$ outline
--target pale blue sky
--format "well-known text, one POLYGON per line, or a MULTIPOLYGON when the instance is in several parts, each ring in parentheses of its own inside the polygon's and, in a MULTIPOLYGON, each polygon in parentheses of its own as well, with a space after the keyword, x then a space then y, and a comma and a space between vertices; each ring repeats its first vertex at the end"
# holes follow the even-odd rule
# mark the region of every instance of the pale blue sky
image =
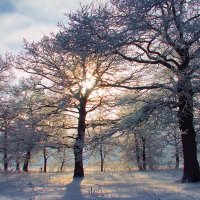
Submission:
MULTIPOLYGON (((57 22, 65 22, 67 18, 64 15, 64 13, 77 10, 80 6, 80 1, 82 5, 84 5, 92 2, 92 0, 0 0, 0 54, 5 54, 7 51, 17 53, 22 49, 22 39, 24 38, 29 41, 37 41, 44 35, 57 31, 57 22)), ((105 2, 108 0, 103 0, 101 1, 105 2)))

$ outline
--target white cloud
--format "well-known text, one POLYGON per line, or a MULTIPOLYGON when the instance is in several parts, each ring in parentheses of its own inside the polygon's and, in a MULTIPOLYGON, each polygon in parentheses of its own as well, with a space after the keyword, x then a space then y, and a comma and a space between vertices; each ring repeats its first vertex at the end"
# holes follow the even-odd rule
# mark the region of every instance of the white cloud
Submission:
POLYGON ((4 53, 7 51, 16 51, 20 48, 22 39, 20 38, 23 38, 19 35, 19 31, 24 29, 34 22, 31 17, 22 15, 23 14, 18 13, 14 12, 16 13, 12 13, 1 15, 0 16, 1 25, 0 34, 0 41, 1 39, 0 46, 0 53, 4 53))
POLYGON ((6 44, 8 52, 9 51, 11 50, 15 52, 19 51, 22 47, 22 42, 24 37, 27 41, 33 42, 31 41, 37 41, 45 35, 48 35, 52 29, 56 30, 58 28, 47 24, 48 25, 42 24, 32 24, 28 26, 20 29, 16 32, 10 32, 7 36, 5 35, 4 37, 4 41, 7 45, 6 44))
MULTIPOLYGON (((17 0, 19 1, 14 1, 16 2, 15 5, 17 11, 22 13, 25 15, 30 15, 36 20, 38 20, 50 22, 59 20, 63 15, 63 13, 68 11, 69 9, 68 4, 70 5, 69 1, 70 2, 72 2, 73 1, 65 0, 17 0)), ((76 5, 77 4, 76 0, 74 1, 74 5, 76 5)))
MULTIPOLYGON (((2 14, 0 13, 1 28, 0 29, 0 54, 4 54, 6 51, 10 51, 17 52, 21 50, 22 44, 22 39, 24 38, 31 42, 31 41, 35 41, 39 40, 42 36, 51 32, 55 32, 57 29, 57 23, 62 21, 66 21, 67 19, 63 14, 72 11, 74 11, 80 7, 80 1, 82 5, 89 4, 92 0, 36 0, 11 0, 14 8, 13 12, 10 12, 2 14)), ((108 1, 104 0, 102 1, 108 1)))

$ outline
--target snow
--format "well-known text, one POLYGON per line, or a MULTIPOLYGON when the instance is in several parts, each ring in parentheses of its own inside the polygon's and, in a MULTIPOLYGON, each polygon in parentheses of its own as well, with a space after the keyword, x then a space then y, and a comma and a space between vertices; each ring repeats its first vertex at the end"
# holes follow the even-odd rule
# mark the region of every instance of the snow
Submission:
POLYGON ((180 170, 159 170, 161 171, 133 172, 129 171, 125 172, 108 172, 86 171, 84 179, 77 178, 75 179, 72 178, 73 172, 61 173, 18 173, 10 172, 6 173, 0 172, 0 200, 74 200, 79 200, 100 199, 104 200, 108 199, 115 200, 169 200, 196 200, 200 199, 200 183, 195 183, 181 184, 179 180, 182 173, 180 170))

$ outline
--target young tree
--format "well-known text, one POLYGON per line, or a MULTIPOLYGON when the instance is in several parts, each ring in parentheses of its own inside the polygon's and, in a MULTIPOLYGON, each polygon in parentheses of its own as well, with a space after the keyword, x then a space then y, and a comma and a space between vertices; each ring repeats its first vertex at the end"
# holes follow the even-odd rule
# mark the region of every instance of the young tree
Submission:
POLYGON ((66 148, 65 147, 63 148, 62 149, 59 153, 61 154, 60 159, 61 161, 60 172, 63 172, 64 167, 67 161, 66 158, 66 148))

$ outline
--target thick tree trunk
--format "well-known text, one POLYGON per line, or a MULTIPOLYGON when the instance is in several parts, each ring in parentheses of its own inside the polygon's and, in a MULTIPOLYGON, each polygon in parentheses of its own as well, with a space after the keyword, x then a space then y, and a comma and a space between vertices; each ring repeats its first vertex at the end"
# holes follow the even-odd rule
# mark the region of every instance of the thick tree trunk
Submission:
POLYGON ((183 152, 184 160, 184 166, 183 173, 182 182, 193 182, 200 181, 200 175, 199 166, 197 158, 196 146, 195 135, 195 131, 191 130, 187 130, 187 132, 186 134, 182 134, 183 152))
POLYGON ((31 156, 31 152, 29 149, 26 154, 24 162, 23 169, 24 172, 28 172, 29 163, 31 156))
POLYGON ((75 162, 74 175, 75 179, 77 177, 84 177, 83 161, 83 154, 82 156, 83 151, 81 149, 83 148, 79 147, 76 147, 80 145, 79 144, 75 146, 74 149, 75 162))
POLYGON ((43 150, 44 166, 43 167, 44 171, 42 171, 46 173, 47 171, 47 157, 46 152, 47 154, 46 149, 45 147, 43 150))
POLYGON ((79 115, 78 126, 78 132, 74 146, 74 150, 75 164, 74 173, 74 177, 84 177, 83 160, 83 150, 84 144, 85 130, 86 126, 85 122, 86 118, 86 113, 87 115, 86 108, 87 98, 82 98, 80 101, 79 115))
POLYGON ((182 133, 181 137, 182 139, 183 150, 184 166, 183 173, 182 182, 193 182, 200 181, 200 173, 199 164, 197 158, 197 147, 195 139, 196 139, 196 134, 194 129, 193 118, 193 94, 191 82, 188 76, 185 76, 181 75, 178 86, 179 104, 178 118, 179 120, 179 127, 182 133))

